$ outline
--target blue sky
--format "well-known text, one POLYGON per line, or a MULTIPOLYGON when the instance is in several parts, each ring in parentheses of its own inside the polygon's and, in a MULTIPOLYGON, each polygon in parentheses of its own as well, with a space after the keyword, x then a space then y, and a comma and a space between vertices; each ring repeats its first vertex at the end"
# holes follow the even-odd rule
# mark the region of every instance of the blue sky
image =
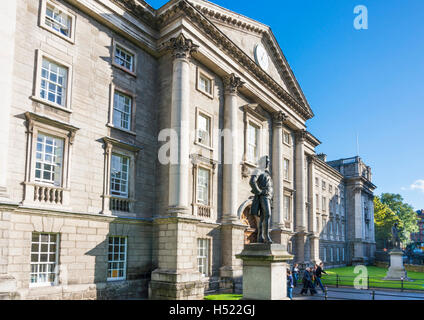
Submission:
MULTIPOLYGON (((424 131, 423 127, 424 109, 424 18, 424 0, 396 0, 298 0, 294 1, 280 0, 245 1, 237 0, 213 0, 216 4, 259 21, 271 27, 286 57, 316 116, 307 123, 309 131, 324 143, 316 151, 327 153, 329 161, 357 155, 356 135, 359 135, 359 152, 364 161, 373 168, 373 181, 378 187, 376 195, 386 192, 401 194, 415 209, 424 209, 424 131), (353 23, 356 16, 353 11, 356 5, 365 5, 368 10, 368 30, 355 30, 353 23)), ((162 0, 146 0, 157 9, 168 1, 162 0)))

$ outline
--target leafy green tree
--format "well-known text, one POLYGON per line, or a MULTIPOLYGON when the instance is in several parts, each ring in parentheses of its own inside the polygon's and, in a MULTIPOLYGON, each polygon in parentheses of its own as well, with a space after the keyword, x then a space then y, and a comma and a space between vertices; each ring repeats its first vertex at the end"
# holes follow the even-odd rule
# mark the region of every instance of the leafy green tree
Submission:
POLYGON ((388 244, 391 240, 392 236, 391 229, 395 222, 398 222, 400 226, 402 223, 395 213, 390 209, 388 205, 382 203, 380 197, 376 196, 374 198, 374 214, 375 232, 375 236, 378 248, 388 248, 388 244))
POLYGON ((399 226, 401 230, 400 234, 400 238, 403 244, 406 245, 411 242, 410 238, 410 234, 418 231, 418 219, 416 213, 411 205, 403 202, 404 200, 402 196, 398 194, 383 193, 380 198, 382 204, 387 205, 395 214, 401 222, 399 226))

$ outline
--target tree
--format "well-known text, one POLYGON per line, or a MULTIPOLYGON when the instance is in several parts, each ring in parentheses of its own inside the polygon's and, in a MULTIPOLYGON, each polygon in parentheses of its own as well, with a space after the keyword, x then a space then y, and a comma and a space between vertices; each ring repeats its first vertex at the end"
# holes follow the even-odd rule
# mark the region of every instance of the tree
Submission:
POLYGON ((378 247, 383 248, 387 248, 392 236, 391 229, 395 222, 398 222, 400 226, 402 223, 395 213, 390 209, 388 205, 382 203, 380 197, 376 196, 374 199, 374 212, 375 234, 376 241, 378 247))
POLYGON ((418 219, 416 213, 411 205, 404 203, 401 195, 397 194, 383 193, 381 196, 381 203, 388 206, 395 214, 399 219, 401 223, 399 225, 401 231, 400 234, 400 238, 404 245, 406 245, 411 242, 410 238, 410 234, 418 231, 418 219))

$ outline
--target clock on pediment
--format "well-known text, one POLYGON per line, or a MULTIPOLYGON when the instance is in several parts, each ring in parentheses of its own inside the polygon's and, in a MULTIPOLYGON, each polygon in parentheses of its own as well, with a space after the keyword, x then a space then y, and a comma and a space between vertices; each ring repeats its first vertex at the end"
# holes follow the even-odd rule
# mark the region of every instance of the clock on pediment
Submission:
POLYGON ((266 50, 262 44, 257 44, 255 47, 255 51, 254 49, 256 63, 265 71, 268 71, 269 63, 269 58, 268 54, 266 50))

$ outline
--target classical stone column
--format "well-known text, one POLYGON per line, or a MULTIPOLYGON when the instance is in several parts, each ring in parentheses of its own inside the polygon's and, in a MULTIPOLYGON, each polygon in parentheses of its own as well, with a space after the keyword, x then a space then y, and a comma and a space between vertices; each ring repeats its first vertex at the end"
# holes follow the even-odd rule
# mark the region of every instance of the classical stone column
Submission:
POLYGON ((16 11, 17 1, 2 1, 0 7, 0 36, 2 40, 2 50, 0 56, 0 64, 2 68, 0 80, 0 95, 2 100, 0 110, 0 196, 0 201, 8 198, 7 187, 7 179, 8 165, 7 167, 9 144, 9 130, 11 118, 12 89, 13 83, 13 72, 15 48, 16 11))
POLYGON ((171 129, 176 133, 177 141, 171 142, 171 150, 170 155, 171 159, 169 181, 169 210, 171 214, 177 215, 181 213, 185 214, 189 212, 189 161, 190 135, 189 131, 190 101, 190 66, 189 59, 192 53, 197 52, 198 46, 193 44, 192 40, 186 39, 184 35, 180 34, 179 36, 170 40, 167 45, 167 48, 172 51, 173 59, 172 95, 171 108, 171 129))
POLYGON ((238 113, 237 95, 238 91, 244 84, 239 77, 234 74, 229 75, 224 77, 223 80, 225 91, 224 122, 224 155, 223 178, 223 222, 233 222, 238 220, 237 213, 239 203, 238 198, 238 187, 240 176, 240 163, 241 159, 238 152, 239 142, 238 113))
POLYGON ((272 144, 273 148, 272 152, 272 176, 274 187, 273 211, 272 216, 272 228, 285 228, 284 219, 284 210, 283 205, 284 201, 284 183, 283 160, 283 124, 287 117, 283 112, 277 112, 273 114, 273 133, 272 144))
POLYGON ((295 240, 295 253, 296 261, 300 263, 304 263, 305 249, 305 244, 307 231, 306 228, 306 199, 305 176, 305 171, 304 167, 305 161, 305 153, 304 144, 306 136, 306 130, 300 130, 296 132, 296 149, 295 153, 296 157, 295 166, 295 174, 296 202, 295 206, 296 210, 296 223, 294 228, 296 233, 295 240))
POLYGON ((189 73, 190 69, 189 58, 199 47, 190 40, 181 34, 179 36, 170 40, 167 44, 167 48, 172 51, 173 59, 173 75, 171 111, 171 126, 177 135, 177 139, 171 143, 171 159, 175 162, 170 164, 169 191, 169 206, 168 217, 160 217, 154 221, 157 245, 157 258, 158 268, 152 272, 152 279, 149 285, 149 298, 157 300, 164 300, 203 299, 204 287, 197 266, 197 229, 198 219, 187 214, 189 202, 188 196, 189 174, 189 151, 190 141, 189 136, 190 94, 190 80, 189 73))
POLYGON ((319 238, 320 240, 316 218, 316 206, 314 192, 314 182, 316 159, 316 155, 311 155, 307 157, 308 163, 308 209, 309 209, 308 216, 309 222, 308 224, 310 236, 309 235, 310 251, 310 258, 313 263, 320 263, 319 252, 319 238))
POLYGON ((244 243, 244 232, 247 227, 240 224, 237 215, 238 207, 240 204, 238 198, 238 186, 241 174, 240 167, 241 158, 238 151, 240 138, 238 124, 238 117, 239 107, 237 101, 238 90, 243 86, 244 82, 234 74, 230 74, 223 78, 225 93, 224 120, 224 154, 223 177, 223 215, 221 229, 222 267, 220 269, 220 277, 226 279, 241 279, 242 271, 241 261, 234 256, 242 251, 244 243))

